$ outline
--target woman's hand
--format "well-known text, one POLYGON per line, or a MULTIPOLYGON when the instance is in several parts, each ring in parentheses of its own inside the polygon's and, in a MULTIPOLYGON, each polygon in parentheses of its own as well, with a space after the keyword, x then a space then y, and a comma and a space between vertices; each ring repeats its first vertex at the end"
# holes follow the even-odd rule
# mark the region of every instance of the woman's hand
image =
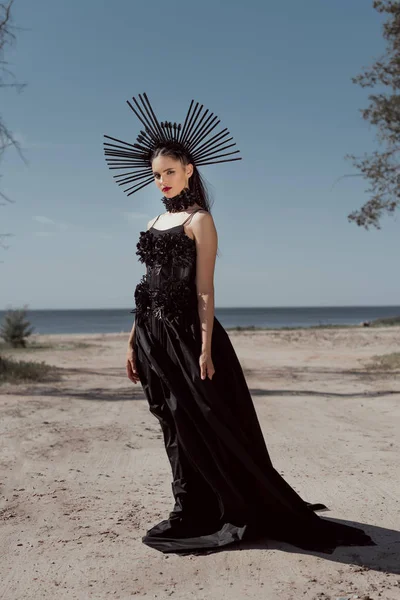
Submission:
POLYGON ((129 345, 128 347, 126 359, 126 369, 128 377, 132 382, 136 384, 140 381, 136 366, 136 353, 133 347, 129 345))
POLYGON ((215 372, 214 366, 212 360, 211 355, 208 351, 203 351, 200 356, 199 363, 200 367, 201 379, 205 379, 208 376, 211 380, 215 372))

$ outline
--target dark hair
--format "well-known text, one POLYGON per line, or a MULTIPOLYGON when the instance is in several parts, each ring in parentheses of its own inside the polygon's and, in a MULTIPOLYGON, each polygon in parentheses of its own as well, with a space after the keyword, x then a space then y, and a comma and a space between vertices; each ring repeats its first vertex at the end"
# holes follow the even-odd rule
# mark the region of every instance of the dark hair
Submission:
POLYGON ((191 158, 185 150, 177 145, 169 144, 158 147, 154 150, 150 158, 151 162, 156 158, 160 156, 167 156, 179 161, 184 165, 193 164, 193 173, 189 180, 189 188, 196 196, 196 200, 198 205, 208 212, 211 212, 211 208, 210 195, 204 180, 191 158))

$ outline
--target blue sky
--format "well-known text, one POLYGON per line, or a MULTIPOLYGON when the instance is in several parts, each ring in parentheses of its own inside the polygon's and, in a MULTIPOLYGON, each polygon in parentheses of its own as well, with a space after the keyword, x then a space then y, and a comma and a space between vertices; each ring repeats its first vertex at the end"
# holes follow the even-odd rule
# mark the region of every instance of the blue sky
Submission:
POLYGON ((0 231, 15 234, 7 240, 9 249, 0 253, 0 309, 28 304, 29 308, 133 308, 133 291, 144 270, 135 253, 138 236, 150 218, 164 211, 159 192, 153 185, 128 198, 115 184, 103 158, 103 133, 132 142, 138 133, 138 123, 125 100, 146 91, 160 119, 182 121, 192 97, 217 114, 233 135, 243 158, 240 162, 204 167, 202 172, 212 187, 214 202, 212 212, 219 235, 219 252, 215 274, 216 306, 309 306, 399 304, 400 280, 397 274, 400 243, 398 218, 383 218, 381 231, 361 229, 347 221, 347 215, 366 201, 366 183, 360 178, 346 178, 333 185, 340 176, 356 172, 344 156, 348 153, 360 154, 374 147, 374 131, 362 120, 359 109, 367 105, 367 92, 350 80, 382 53, 381 19, 368 0, 317 0, 276 2, 270 0, 185 2, 178 0, 145 2, 92 0, 72 0, 68 2, 14 0, 14 24, 19 27, 16 44, 6 55, 18 80, 28 84, 22 93, 1 91, 1 114, 23 147, 27 165, 10 149, 0 166, 2 189, 14 202, 0 208, 0 231))

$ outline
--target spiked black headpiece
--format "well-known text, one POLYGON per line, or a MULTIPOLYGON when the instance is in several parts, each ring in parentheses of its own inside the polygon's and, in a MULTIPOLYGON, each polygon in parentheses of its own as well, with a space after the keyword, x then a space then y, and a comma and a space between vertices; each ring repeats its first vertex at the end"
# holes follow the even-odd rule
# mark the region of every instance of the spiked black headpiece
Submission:
POLYGON ((104 142, 104 151, 109 168, 122 170, 123 172, 114 176, 117 184, 121 186, 133 183, 133 185, 124 190, 128 196, 148 185, 154 180, 151 164, 151 158, 154 151, 160 147, 175 148, 184 152, 190 161, 197 167, 211 164, 241 160, 241 157, 229 158, 224 157, 238 154, 240 150, 222 153, 237 144, 229 143, 233 138, 226 139, 230 134, 226 128, 211 136, 210 135, 220 122, 216 116, 208 110, 203 110, 203 106, 192 100, 183 125, 166 121, 160 123, 157 118, 146 94, 138 95, 140 102, 134 97, 132 98, 136 108, 127 100, 129 106, 144 126, 137 138, 135 143, 131 144, 106 135, 104 137, 119 144, 104 142))

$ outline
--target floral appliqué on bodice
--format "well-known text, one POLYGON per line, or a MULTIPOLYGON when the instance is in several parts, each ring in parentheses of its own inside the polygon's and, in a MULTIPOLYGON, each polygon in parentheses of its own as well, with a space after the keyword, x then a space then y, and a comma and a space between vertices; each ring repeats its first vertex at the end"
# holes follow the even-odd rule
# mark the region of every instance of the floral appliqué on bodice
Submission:
POLYGON ((136 318, 140 320, 151 318, 176 320, 187 311, 197 307, 197 301, 195 280, 196 262, 196 243, 184 231, 183 225, 179 225, 168 230, 159 230, 152 228, 146 231, 141 230, 136 253, 139 257, 139 261, 146 264, 146 273, 136 287, 134 295, 136 307, 131 313, 136 313, 136 318))

